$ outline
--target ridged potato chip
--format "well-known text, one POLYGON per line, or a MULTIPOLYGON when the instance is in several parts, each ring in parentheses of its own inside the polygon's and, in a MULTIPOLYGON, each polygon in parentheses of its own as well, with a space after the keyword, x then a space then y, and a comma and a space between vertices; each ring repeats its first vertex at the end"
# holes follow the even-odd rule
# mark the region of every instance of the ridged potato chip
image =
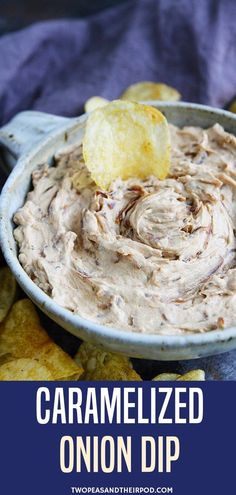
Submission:
POLYGON ((40 376, 40 369, 43 370, 43 377, 47 373, 51 380, 78 380, 83 371, 81 367, 77 365, 71 357, 52 341, 40 324, 39 318, 32 302, 28 298, 15 303, 5 320, 0 326, 0 358, 3 363, 0 367, 0 377, 1 375, 1 370, 5 371, 10 369, 12 374, 12 379, 17 380, 23 379, 24 370, 21 365, 25 362, 30 370, 34 363, 36 368, 35 372, 40 376), (9 367, 6 365, 15 361, 15 367, 13 364, 9 367), (13 374, 13 370, 18 370, 14 378, 13 374), (20 361, 19 368, 16 361, 20 361), (21 361, 25 359, 32 362, 21 361))
POLYGON ((6 267, 0 269, 0 322, 2 322, 6 316, 10 309, 15 299, 16 293, 16 282, 14 277, 10 270, 6 267))
POLYGON ((96 110, 89 115, 86 125, 83 143, 83 154, 85 163, 93 179, 99 187, 107 189, 113 181, 118 178, 125 179, 137 177, 143 179, 151 175, 157 176, 158 178, 163 179, 167 176, 170 162, 170 140, 168 124, 163 114, 153 107, 133 102, 117 100, 108 104, 104 107, 96 110))
POLYGON ((203 370, 199 369, 195 370, 193 370, 186 373, 177 378, 177 381, 204 381, 205 379, 205 373, 203 370))
POLYGON ((84 342, 81 345, 75 357, 75 361, 84 369, 84 372, 80 379, 87 381, 92 380, 98 381, 100 380, 119 381, 140 381, 141 378, 132 367, 132 364, 128 357, 120 355, 101 349, 94 345, 84 342))
POLYGON ((157 375, 154 379, 153 377, 153 381, 204 381, 205 379, 205 373, 204 371, 199 369, 200 370, 193 370, 186 373, 182 375, 173 373, 164 373, 157 375))
POLYGON ((13 361, 7 362, 0 367, 0 381, 41 381, 39 380, 46 381, 54 380, 53 376, 46 366, 36 359, 25 358, 21 358, 13 361))
POLYGON ((105 98, 98 96, 93 96, 86 101, 84 106, 85 112, 91 112, 98 108, 100 108, 106 105, 110 101, 105 98))
POLYGON ((174 381, 178 379, 181 375, 174 373, 162 373, 160 374, 159 374, 155 377, 154 377, 152 381, 174 381))
POLYGON ((163 83, 158 83, 147 81, 143 81, 131 85, 124 91, 121 97, 122 100, 141 101, 153 100, 166 101, 176 101, 180 100, 181 96, 179 92, 174 88, 167 85, 163 83))
POLYGON ((236 113, 236 100, 235 100, 230 104, 229 111, 230 111, 234 113, 236 113))

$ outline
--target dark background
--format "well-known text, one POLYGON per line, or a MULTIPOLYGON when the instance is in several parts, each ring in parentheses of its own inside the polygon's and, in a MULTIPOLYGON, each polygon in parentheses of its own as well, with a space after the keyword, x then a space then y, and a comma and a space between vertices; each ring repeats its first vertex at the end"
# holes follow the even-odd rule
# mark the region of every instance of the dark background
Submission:
POLYGON ((2 34, 22 28, 30 24, 41 20, 70 17, 84 17, 100 11, 105 8, 124 3, 128 0, 59 0, 55 1, 41 0, 0 0, 0 34, 2 34))

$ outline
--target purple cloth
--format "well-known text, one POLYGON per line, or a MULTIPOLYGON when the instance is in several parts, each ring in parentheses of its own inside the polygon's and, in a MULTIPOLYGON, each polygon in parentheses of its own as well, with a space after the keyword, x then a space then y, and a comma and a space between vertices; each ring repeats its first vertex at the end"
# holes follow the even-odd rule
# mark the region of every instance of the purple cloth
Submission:
POLYGON ((34 109, 69 116, 75 116, 82 112, 84 101, 92 95, 101 95, 111 99, 117 98, 126 86, 136 81, 143 80, 162 81, 174 86, 182 93, 184 100, 205 103, 215 106, 222 106, 230 100, 236 92, 236 4, 235 0, 139 0, 126 3, 86 19, 49 21, 33 25, 21 31, 3 36, 0 41, 0 124, 4 123, 17 112, 26 109, 34 109))

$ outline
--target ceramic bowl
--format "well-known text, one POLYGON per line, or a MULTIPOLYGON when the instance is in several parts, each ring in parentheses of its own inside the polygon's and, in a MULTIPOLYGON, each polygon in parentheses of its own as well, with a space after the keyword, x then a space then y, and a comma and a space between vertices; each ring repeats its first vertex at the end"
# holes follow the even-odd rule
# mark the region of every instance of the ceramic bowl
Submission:
MULTIPOLYGON (((81 339, 102 345, 113 351, 120 352, 135 357, 160 360, 172 360, 191 359, 221 353, 236 348, 236 327, 212 331, 202 334, 193 334, 173 336, 163 335, 134 333, 100 325, 74 314, 60 306, 35 285, 20 265, 17 255, 17 248, 13 235, 14 225, 12 219, 15 212, 24 202, 31 183, 31 174, 38 164, 46 160, 50 161, 54 153, 68 144, 80 143, 83 135, 86 115, 73 119, 68 119, 37 112, 21 112, 12 121, 0 130, 0 141, 4 150, 5 160, 9 167, 13 169, 2 191, 0 203, 0 238, 2 250, 6 260, 21 287, 39 308, 62 327, 81 339)), ((236 116, 231 113, 209 107, 181 102, 177 103, 147 102, 163 111, 169 122, 179 126, 190 125, 206 128, 217 122, 230 132, 236 135, 236 116)))

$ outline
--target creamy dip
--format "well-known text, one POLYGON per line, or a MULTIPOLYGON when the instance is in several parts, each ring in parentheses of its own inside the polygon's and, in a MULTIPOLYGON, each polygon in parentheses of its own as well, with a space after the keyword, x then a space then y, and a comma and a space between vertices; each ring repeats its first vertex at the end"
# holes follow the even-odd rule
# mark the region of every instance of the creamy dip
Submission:
POLYGON ((170 125, 172 148, 171 167, 168 179, 161 181, 156 178, 119 180, 112 184, 109 192, 99 190, 91 179, 82 159, 81 147, 66 150, 56 156, 54 166, 42 165, 32 174, 33 189, 28 195, 24 206, 15 214, 14 221, 18 226, 15 230, 15 237, 19 246, 19 260, 30 278, 58 304, 94 322, 130 331, 165 334, 177 334, 191 332, 205 332, 218 328, 222 329, 236 323, 236 240, 235 236, 236 214, 236 138, 217 124, 208 130, 194 127, 178 128, 170 125))

